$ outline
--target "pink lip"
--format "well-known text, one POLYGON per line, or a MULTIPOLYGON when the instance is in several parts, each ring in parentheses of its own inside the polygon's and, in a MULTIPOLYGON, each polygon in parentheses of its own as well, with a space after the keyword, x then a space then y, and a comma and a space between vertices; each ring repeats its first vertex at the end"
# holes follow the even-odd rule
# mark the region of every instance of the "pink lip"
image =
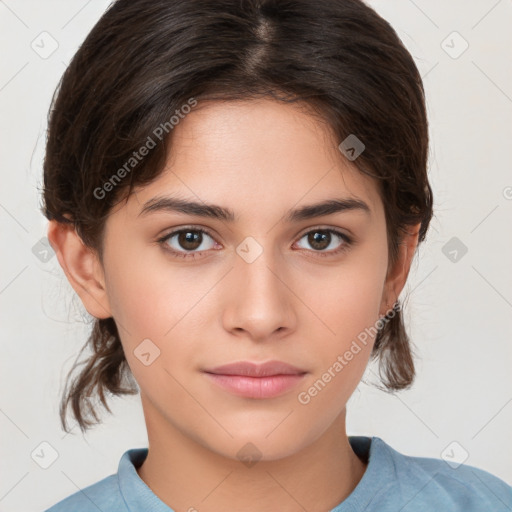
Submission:
POLYGON ((239 362, 221 366, 208 370, 204 372, 218 385, 224 389, 240 396, 263 399, 275 397, 289 390, 297 384, 304 376, 307 372, 286 363, 275 361, 271 361, 263 364, 257 364, 249 362, 239 362))

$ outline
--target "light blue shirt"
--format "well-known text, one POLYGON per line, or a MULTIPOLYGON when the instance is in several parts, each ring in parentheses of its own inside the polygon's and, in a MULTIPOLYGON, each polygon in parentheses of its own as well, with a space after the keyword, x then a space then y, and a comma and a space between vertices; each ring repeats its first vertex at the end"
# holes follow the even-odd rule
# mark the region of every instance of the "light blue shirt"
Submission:
MULTIPOLYGON (((330 512, 510 512, 512 508, 512 487, 502 480, 483 470, 464 464, 454 468, 442 459, 406 456, 393 449, 379 437, 349 436, 349 440, 354 452, 369 462, 364 475, 350 495, 330 512)), ((44 512, 175 512, 157 497, 138 475, 136 468, 142 464, 148 453, 147 447, 127 450, 121 458, 117 472, 61 501, 44 512)))

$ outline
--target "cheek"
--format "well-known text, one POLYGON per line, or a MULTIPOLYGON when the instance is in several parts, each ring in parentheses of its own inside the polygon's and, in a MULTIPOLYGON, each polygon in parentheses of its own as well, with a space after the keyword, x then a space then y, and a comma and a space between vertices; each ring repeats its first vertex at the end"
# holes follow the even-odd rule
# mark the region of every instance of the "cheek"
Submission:
POLYGON ((301 389, 302 394, 297 397, 299 406, 307 409, 310 415, 323 419, 323 424, 328 424, 333 420, 350 397, 359 383, 368 363, 375 339, 381 293, 381 271, 372 273, 362 269, 358 272, 354 271, 341 278, 333 279, 316 298, 313 306, 324 323, 323 335, 319 336, 318 322, 311 326, 311 339, 316 340, 315 358, 317 362, 314 372, 301 389))
MULTIPOLYGON (((196 321, 203 304, 202 300, 212 285, 208 279, 203 280, 193 279, 193 274, 171 266, 164 257, 147 261, 132 248, 129 252, 129 256, 117 257, 115 265, 111 265, 106 274, 110 305, 118 328, 126 357, 136 379, 143 384, 149 375, 148 383, 152 386, 159 386, 163 382, 154 382, 155 379, 164 381, 169 378, 162 372, 164 367, 174 372, 176 364, 192 367, 194 363, 194 345, 192 341, 201 339, 201 323, 196 321), (155 361, 147 366, 143 363, 148 359, 155 361)), ((146 258, 150 258, 152 254, 146 254, 146 258)))
POLYGON ((184 303, 188 303, 187 294, 191 294, 191 287, 186 285, 182 275, 177 268, 170 267, 158 248, 144 246, 142 242, 138 244, 128 244, 121 240, 116 244, 111 244, 109 255, 110 266, 106 264, 106 276, 109 300, 113 315, 117 322, 125 328, 125 333, 135 341, 140 338, 152 338, 159 339, 174 325, 183 314, 182 310, 184 303))
POLYGON ((308 304, 321 320, 323 324, 322 333, 319 337, 319 322, 309 322, 310 338, 316 340, 316 348, 315 355, 319 363, 313 376, 301 390, 305 392, 304 400, 299 403, 308 405, 315 414, 330 414, 328 404, 344 404, 357 386, 364 372, 371 354, 377 331, 380 306, 386 271, 387 259, 382 257, 386 249, 385 240, 382 248, 359 250, 357 254, 347 259, 335 271, 331 271, 329 279, 323 279, 321 293, 308 294, 308 304))
POLYGON ((324 336, 331 339, 338 348, 356 337, 363 331, 373 325, 378 321, 384 284, 387 263, 386 258, 373 257, 361 251, 346 261, 334 270, 330 269, 328 275, 321 279, 306 279, 301 295, 307 297, 308 306, 324 324, 324 336), (316 284, 319 293, 311 293, 311 285, 316 284))
POLYGON ((189 304, 193 302, 183 292, 177 276, 163 277, 157 267, 140 268, 130 273, 123 273, 121 265, 111 277, 113 306, 112 311, 117 324, 126 359, 133 375, 143 391, 155 400, 160 396, 161 390, 165 389, 174 400, 181 396, 180 386, 171 378, 176 372, 175 364, 190 368, 193 364, 193 353, 191 341, 198 334, 186 329, 186 336, 182 330, 187 324, 187 312, 190 308, 189 304))

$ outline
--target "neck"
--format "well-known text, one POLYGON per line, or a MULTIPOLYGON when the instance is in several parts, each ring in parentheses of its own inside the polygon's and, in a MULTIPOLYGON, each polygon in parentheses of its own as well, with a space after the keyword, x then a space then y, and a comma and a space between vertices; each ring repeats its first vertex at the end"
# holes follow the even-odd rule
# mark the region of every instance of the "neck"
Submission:
POLYGON ((149 449, 147 458, 137 471, 140 477, 164 503, 175 510, 210 512, 221 512, 227 510, 243 510, 247 512, 255 512, 263 510, 278 510, 282 512, 324 511, 333 509, 350 494, 363 476, 366 466, 353 452, 345 432, 345 409, 316 441, 292 455, 276 460, 260 460, 252 465, 218 454, 199 442, 184 435, 175 426, 163 421, 151 421, 146 406, 145 413, 148 430, 149 449))

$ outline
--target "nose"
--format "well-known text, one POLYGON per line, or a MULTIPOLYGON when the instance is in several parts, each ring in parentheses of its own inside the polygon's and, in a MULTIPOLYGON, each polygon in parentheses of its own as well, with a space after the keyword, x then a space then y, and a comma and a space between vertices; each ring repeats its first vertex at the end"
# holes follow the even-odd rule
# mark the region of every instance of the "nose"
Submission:
POLYGON ((238 336, 244 336, 256 341, 263 341, 276 337, 281 337, 295 330, 297 321, 296 310, 296 298, 293 293, 293 283, 286 282, 292 279, 284 267, 284 261, 274 258, 270 249, 265 249, 255 260, 251 262, 238 255, 235 259, 234 267, 224 281, 224 298, 223 325, 226 330, 238 336))

